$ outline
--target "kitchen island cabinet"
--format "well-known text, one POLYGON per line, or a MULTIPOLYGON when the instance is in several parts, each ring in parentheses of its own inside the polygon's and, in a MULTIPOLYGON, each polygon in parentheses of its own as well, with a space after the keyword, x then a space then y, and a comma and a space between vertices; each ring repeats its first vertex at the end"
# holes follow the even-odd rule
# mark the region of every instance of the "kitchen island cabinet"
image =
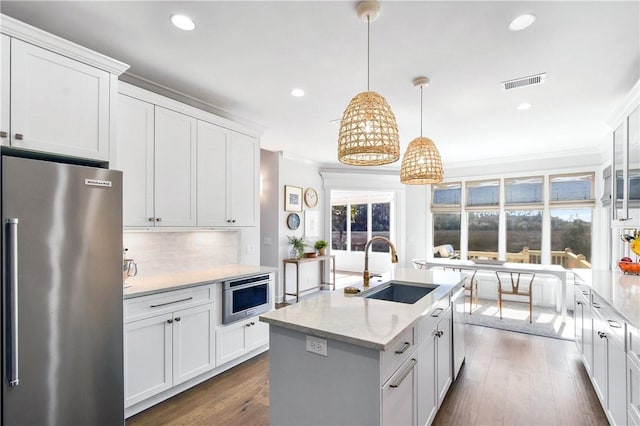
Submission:
POLYGON ((435 406, 441 402, 451 383, 452 369, 450 332, 451 326, 450 293, 461 287, 463 278, 458 272, 398 269, 391 278, 419 285, 428 283, 439 284, 436 289, 413 304, 399 303, 345 295, 341 293, 323 294, 263 315, 259 318, 270 325, 270 419, 272 423, 285 425, 324 424, 425 424, 431 422, 435 413, 435 406))

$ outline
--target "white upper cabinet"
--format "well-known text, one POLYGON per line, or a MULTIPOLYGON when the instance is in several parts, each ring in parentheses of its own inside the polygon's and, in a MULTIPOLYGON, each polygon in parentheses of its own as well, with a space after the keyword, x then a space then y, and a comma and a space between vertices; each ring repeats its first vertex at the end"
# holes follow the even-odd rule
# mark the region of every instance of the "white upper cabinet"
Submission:
POLYGON ((115 129, 113 120, 116 115, 115 95, 117 88, 117 76, 127 69, 127 65, 6 16, 2 15, 0 22, 1 42, 0 89, 2 98, 0 102, 0 144, 15 149, 75 158, 93 160, 106 163, 111 160, 111 149, 115 144, 115 129))
POLYGON ((198 121, 198 226, 256 226, 257 190, 256 178, 258 166, 257 162, 258 146, 256 139, 206 122, 198 121))
POLYGON ((200 120, 198 124, 197 197, 198 226, 228 226, 227 201, 227 145, 231 131, 200 120))
POLYGON ((109 161, 109 73, 29 44, 13 39, 11 45, 11 126, 10 143, 13 147, 105 161, 109 161))
POLYGON ((230 155, 227 160, 228 170, 228 193, 227 200, 229 216, 234 226, 255 226, 257 221, 258 179, 259 158, 258 153, 258 143, 256 138, 233 132, 231 136, 231 145, 229 149, 230 155))
POLYGON ((118 101, 117 149, 115 168, 123 171, 123 222, 125 226, 154 226, 148 219, 154 217, 154 105, 125 95, 119 94, 118 101))
POLYGON ((9 129, 10 119, 10 38, 4 35, 0 35, 0 108, 0 145, 8 145, 9 141, 10 127, 9 129))
POLYGON ((156 225, 165 226, 196 226, 196 128, 197 122, 194 118, 157 106, 155 106, 155 216, 156 225))
POLYGON ((123 215, 125 227, 217 227, 256 226, 258 215, 258 189, 259 143, 256 137, 246 135, 235 130, 238 126, 200 110, 126 83, 120 82, 117 150, 115 168, 124 171, 123 215), (224 125, 213 124, 218 120, 224 125))
POLYGON ((125 227, 179 227, 196 225, 196 119, 125 95, 119 94, 119 102, 117 160, 115 167, 123 172, 123 222, 125 227))

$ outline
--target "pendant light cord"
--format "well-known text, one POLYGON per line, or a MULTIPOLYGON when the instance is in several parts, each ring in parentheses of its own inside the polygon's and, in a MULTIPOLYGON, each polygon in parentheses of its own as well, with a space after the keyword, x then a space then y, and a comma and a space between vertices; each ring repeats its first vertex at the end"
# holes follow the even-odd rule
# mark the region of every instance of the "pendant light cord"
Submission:
POLYGON ((370 17, 371 16, 367 15, 367 91, 371 90, 370 89, 370 17))
POLYGON ((420 88, 420 102, 421 106, 420 113, 420 137, 424 136, 423 135, 423 85, 421 85, 420 88))

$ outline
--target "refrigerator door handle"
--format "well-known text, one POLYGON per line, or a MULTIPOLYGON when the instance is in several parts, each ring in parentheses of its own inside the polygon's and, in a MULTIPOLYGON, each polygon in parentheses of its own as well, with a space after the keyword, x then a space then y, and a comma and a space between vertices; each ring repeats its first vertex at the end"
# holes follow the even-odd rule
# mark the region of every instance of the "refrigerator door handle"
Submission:
POLYGON ((18 370, 18 222, 18 218, 8 218, 6 221, 6 270, 7 318, 7 377, 11 388, 19 385, 18 370))

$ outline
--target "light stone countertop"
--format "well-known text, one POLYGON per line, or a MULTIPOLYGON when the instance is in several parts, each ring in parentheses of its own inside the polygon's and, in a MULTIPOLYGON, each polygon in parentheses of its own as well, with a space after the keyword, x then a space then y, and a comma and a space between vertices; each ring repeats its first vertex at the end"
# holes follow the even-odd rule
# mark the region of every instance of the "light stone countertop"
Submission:
POLYGON ((573 271, 579 279, 577 282, 580 283, 580 279, 585 284, 592 287, 594 291, 620 314, 624 317, 626 321, 635 327, 640 329, 640 275, 634 275, 624 274, 619 271, 575 269, 573 271))
POLYGON ((274 326, 278 326, 324 338, 341 341, 377 350, 387 350, 393 342, 395 338, 414 324, 423 316, 429 314, 436 302, 444 297, 448 297, 451 291, 462 282, 463 275, 458 272, 435 270, 422 270, 399 268, 391 274, 391 279, 421 284, 439 284, 438 288, 414 304, 399 303, 373 299, 368 299, 354 295, 345 295, 342 290, 324 293, 302 300, 298 303, 261 315, 260 320, 274 326))
POLYGON ((204 270, 191 271, 164 275, 141 277, 131 277, 125 282, 132 287, 124 288, 124 299, 128 299, 161 292, 171 291, 179 289, 207 284, 218 281, 250 275, 259 274, 263 274, 277 271, 277 268, 258 266, 234 264, 230 264, 204 270))

